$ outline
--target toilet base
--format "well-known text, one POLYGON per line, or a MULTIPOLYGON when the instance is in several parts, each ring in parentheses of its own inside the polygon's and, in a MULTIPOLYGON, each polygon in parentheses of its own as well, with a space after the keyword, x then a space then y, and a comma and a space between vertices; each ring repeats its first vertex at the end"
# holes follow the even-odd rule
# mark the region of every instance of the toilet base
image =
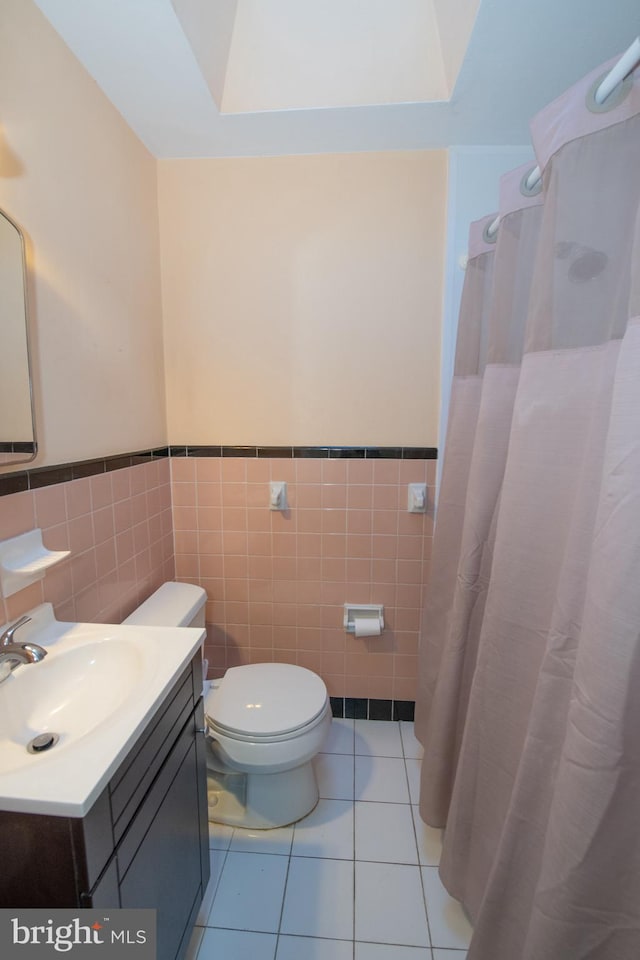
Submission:
POLYGON ((224 773, 208 766, 209 821, 255 829, 270 829, 287 825, 301 819, 313 810, 319 800, 319 791, 313 765, 310 761, 292 769, 272 774, 224 773))

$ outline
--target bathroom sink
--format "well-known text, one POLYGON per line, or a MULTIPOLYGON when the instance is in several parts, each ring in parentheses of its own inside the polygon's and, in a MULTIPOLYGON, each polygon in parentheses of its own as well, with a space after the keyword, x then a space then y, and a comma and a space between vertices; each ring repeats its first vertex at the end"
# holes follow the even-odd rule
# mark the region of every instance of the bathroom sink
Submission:
POLYGON ((74 648, 48 655, 42 662, 18 669, 0 687, 0 775, 34 761, 25 748, 33 738, 45 732, 54 732, 60 736, 55 748, 57 752, 87 736, 100 724, 106 723, 134 692, 143 679, 144 657, 133 639, 107 638, 88 642, 74 648))
POLYGON ((0 685, 0 809, 73 816, 85 814, 154 712, 182 669, 187 665, 200 644, 205 632, 199 629, 57 622, 50 604, 44 604, 29 613, 33 620, 19 629, 16 641, 37 643, 48 652, 42 662, 20 665, 0 685), (56 733, 55 743, 38 752, 29 752, 27 747, 36 736, 56 733))

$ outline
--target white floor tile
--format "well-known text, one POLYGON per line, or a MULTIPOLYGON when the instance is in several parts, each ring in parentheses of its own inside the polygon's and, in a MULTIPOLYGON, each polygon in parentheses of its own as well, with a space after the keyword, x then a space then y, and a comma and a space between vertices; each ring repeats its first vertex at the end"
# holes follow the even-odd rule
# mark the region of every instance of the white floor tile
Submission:
POLYGON ((262 853, 267 854, 289 855, 293 837, 293 825, 285 827, 263 830, 236 828, 229 849, 233 852, 262 853))
POLYGON ((437 868, 433 867, 422 867, 424 889, 432 941, 434 947, 455 948, 465 950, 468 946, 471 938, 472 928, 459 902, 449 896, 440 879, 437 868))
POLYGON ((398 758, 389 758, 358 756, 355 759, 355 799, 378 802, 409 803, 409 797, 405 767, 405 761, 398 758))
POLYGON ((377 721, 355 720, 355 754, 367 756, 402 757, 403 751, 399 723, 395 721, 377 721))
POLYGON ((281 935, 278 944, 276 960, 353 960, 353 946, 352 941, 314 938, 281 935))
POLYGON ((314 760, 322 799, 314 811, 296 825, 269 831, 246 830, 210 823, 211 880, 184 960, 465 960, 472 929, 460 905, 447 894, 437 874, 443 833, 422 823, 418 810, 421 746, 415 737, 412 722, 334 720, 323 752, 314 760), (427 913, 434 947, 430 951, 427 913))
POLYGON ((228 850, 234 832, 234 828, 225 824, 220 824, 209 821, 209 849, 228 850))
POLYGON ((223 868, 227 853, 226 851, 210 850, 210 877, 196 920, 196 925, 205 926, 210 912, 223 868))
POLYGON ((429 947, 429 939, 425 909, 419 878, 419 867, 415 866, 361 862, 356 862, 355 899, 355 939, 359 941, 429 947))
POLYGON ((322 746, 322 753, 353 754, 354 748, 354 723, 353 719, 333 718, 331 723, 330 730, 326 739, 322 746))
POLYGON ((411 809, 408 804, 379 803, 371 802, 355 802, 355 860, 363 860, 395 863, 418 864, 417 848, 411 809))
POLYGON ((355 960, 431 960, 431 952, 428 947, 416 947, 370 943, 356 942, 355 947, 355 960))
POLYGON ((420 797, 420 782, 421 760, 414 758, 407 758, 405 761, 410 795, 412 804, 418 804, 420 797))
POLYGON ((274 960, 277 941, 276 935, 217 928, 208 928, 204 934, 197 960, 274 960))
POLYGON ((400 721, 400 729, 403 746, 404 756, 410 758, 414 758, 421 759, 424 751, 422 745, 415 736, 413 721, 400 721))
POLYGON ((258 932, 277 932, 278 928, 287 872, 288 861, 286 857, 272 855, 228 852, 211 911, 207 920, 207 926, 218 926, 258 932))
POLYGON ((354 863, 349 861, 291 857, 280 933, 324 938, 353 939, 353 883, 354 863))
POLYGON ((321 798, 353 800, 354 794, 354 760, 353 755, 325 754, 318 754, 314 761, 314 767, 318 783, 321 798))
POLYGON ((315 809, 306 817, 295 825, 292 850, 292 855, 297 856, 352 860, 354 856, 354 804, 350 801, 321 799, 315 809))
POLYGON ((412 808, 418 847, 419 862, 423 865, 439 866, 442 850, 443 830, 432 827, 424 823, 420 816, 418 806, 413 804, 412 808))

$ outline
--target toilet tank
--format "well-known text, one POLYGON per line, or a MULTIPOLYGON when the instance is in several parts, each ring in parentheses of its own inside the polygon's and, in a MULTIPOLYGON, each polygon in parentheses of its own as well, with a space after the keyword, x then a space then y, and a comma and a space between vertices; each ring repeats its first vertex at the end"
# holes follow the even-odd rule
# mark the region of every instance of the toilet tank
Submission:
POLYGON ((127 625, 193 627, 205 627, 205 613, 206 593, 204 589, 193 584, 177 582, 166 582, 138 607, 122 623, 127 625))

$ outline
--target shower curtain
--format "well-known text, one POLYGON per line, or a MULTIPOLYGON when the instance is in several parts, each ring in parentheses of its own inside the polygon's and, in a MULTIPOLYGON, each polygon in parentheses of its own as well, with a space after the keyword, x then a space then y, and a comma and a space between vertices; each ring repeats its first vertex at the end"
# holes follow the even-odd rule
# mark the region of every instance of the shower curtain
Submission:
POLYGON ((544 185, 540 195, 530 196, 526 170, 502 178, 498 240, 493 246, 484 230, 491 218, 473 225, 463 299, 433 557, 434 572, 424 611, 416 732, 424 745, 420 807, 422 817, 434 826, 446 826, 440 874, 450 894, 462 901, 475 925, 468 960, 636 960, 640 955, 640 375, 640 76, 631 76, 599 108, 592 95, 609 64, 589 75, 534 119, 531 131, 544 185))

